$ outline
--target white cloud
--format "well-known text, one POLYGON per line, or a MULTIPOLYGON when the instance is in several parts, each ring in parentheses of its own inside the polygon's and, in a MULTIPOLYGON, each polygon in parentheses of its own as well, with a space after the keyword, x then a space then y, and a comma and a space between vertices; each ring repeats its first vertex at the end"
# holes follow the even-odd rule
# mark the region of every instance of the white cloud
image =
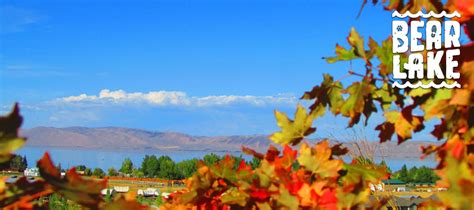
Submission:
POLYGON ((144 104, 152 106, 223 106, 237 104, 245 104, 255 106, 262 106, 276 104, 285 104, 292 105, 296 103, 296 98, 293 96, 282 95, 274 96, 256 96, 246 95, 242 96, 236 95, 223 95, 199 97, 195 96, 188 96, 185 92, 177 91, 153 91, 144 93, 142 92, 132 92, 130 93, 123 90, 118 90, 112 91, 108 89, 103 89, 96 95, 79 94, 79 95, 60 98, 53 100, 54 103, 84 105, 95 105, 118 104, 144 104))

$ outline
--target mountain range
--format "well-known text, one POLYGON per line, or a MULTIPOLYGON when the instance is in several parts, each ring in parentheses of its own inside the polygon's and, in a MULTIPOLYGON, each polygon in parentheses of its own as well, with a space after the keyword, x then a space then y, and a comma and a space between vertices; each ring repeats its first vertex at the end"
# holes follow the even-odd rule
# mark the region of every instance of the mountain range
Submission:
MULTIPOLYGON (((195 151, 207 151, 211 152, 226 151, 228 152, 241 151, 242 145, 261 151, 265 151, 271 143, 268 139, 268 135, 245 135, 223 136, 194 136, 176 132, 157 132, 137 129, 118 127, 102 127, 98 128, 80 127, 54 128, 56 127, 36 127, 34 128, 21 130, 20 134, 28 138, 26 146, 43 147, 60 147, 94 149, 145 149, 168 150, 195 151)), ((357 142, 340 142, 352 151, 360 151, 377 156, 384 156, 397 158, 416 157, 421 157, 420 146, 436 142, 416 141, 409 141, 399 145, 394 142, 388 142, 381 144, 371 141, 357 142)), ((331 144, 340 143, 336 140, 330 140, 331 144)), ((306 140, 312 142, 318 141, 317 139, 306 140)))

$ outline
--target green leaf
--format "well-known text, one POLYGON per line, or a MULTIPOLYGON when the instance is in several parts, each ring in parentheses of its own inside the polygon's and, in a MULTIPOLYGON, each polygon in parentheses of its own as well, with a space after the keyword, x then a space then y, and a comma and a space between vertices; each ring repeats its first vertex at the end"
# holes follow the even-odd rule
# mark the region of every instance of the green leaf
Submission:
MULTIPOLYGON (((370 115, 370 112, 367 112, 366 102, 370 101, 366 101, 375 89, 373 85, 365 81, 361 82, 355 82, 344 91, 350 94, 348 98, 342 106, 341 111, 342 115, 351 118, 349 125, 350 128, 359 121, 361 113, 364 112, 365 116, 370 115)), ((367 104, 370 105, 373 109, 373 105, 367 104)))
POLYGON ((291 195, 287 189, 282 185, 280 185, 280 194, 277 196, 275 196, 278 203, 286 207, 290 210, 297 210, 299 206, 299 201, 295 196, 291 195))
POLYGON ((352 48, 348 50, 338 44, 336 44, 336 48, 335 53, 336 51, 336 56, 332 57, 329 57, 325 58, 328 63, 334 63, 338 61, 346 61, 355 59, 357 57, 354 52, 354 49, 352 48))
MULTIPOLYGON (((383 41, 381 47, 377 46, 376 51, 375 49, 375 54, 380 63, 378 67, 379 67, 379 73, 382 77, 387 76, 393 72, 393 57, 392 46, 393 44, 392 37, 389 37, 389 38, 383 41)), ((404 59, 407 57, 405 56, 401 56, 401 60, 404 59)))
POLYGON ((431 89, 423 88, 419 87, 421 88, 412 89, 410 90, 409 95, 409 96, 414 97, 420 97, 425 95, 431 92, 431 89))
POLYGON ((366 54, 364 47, 364 40, 360 35, 355 29, 354 26, 351 30, 350 34, 347 38, 347 39, 349 43, 354 49, 355 55, 362 58, 368 62, 369 62, 368 60, 370 59, 366 54))
POLYGON ((241 191, 234 187, 233 187, 229 189, 224 193, 223 192, 221 199, 222 203, 227 204, 235 205, 244 206, 246 205, 248 198, 249 200, 249 196, 248 194, 241 191))
POLYGON ((347 170, 347 174, 343 177, 343 181, 349 183, 357 183, 363 180, 364 182, 377 184, 383 178, 387 176, 388 176, 388 174, 385 167, 381 167, 377 166, 374 164, 365 164, 359 163, 356 161, 352 161, 356 163, 350 164, 345 164, 343 169, 347 170))
POLYGON ((384 83, 382 87, 374 91, 373 98, 379 101, 383 110, 388 110, 391 106, 392 102, 396 100, 396 96, 390 91, 392 90, 388 83, 384 83))

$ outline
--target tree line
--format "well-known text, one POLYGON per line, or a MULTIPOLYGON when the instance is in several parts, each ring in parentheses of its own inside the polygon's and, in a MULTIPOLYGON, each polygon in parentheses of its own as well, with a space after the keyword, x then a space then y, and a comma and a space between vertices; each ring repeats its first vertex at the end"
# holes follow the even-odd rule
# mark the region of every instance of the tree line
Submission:
MULTIPOLYGON (((100 168, 89 168, 84 165, 76 166, 76 170, 87 176, 105 177, 106 176, 125 176, 141 178, 159 178, 173 180, 191 177, 197 170, 197 164, 200 159, 195 158, 178 162, 173 161, 169 156, 164 156, 146 155, 139 166, 134 165, 130 158, 125 158, 122 163, 121 167, 118 169, 111 167, 106 171, 100 168)), ((418 167, 414 166, 409 169, 406 165, 403 165, 401 169, 395 172, 393 172, 391 178, 400 180, 407 183, 433 183, 440 179, 431 168, 424 166, 418 167)), ((26 156, 15 155, 10 162, 7 170, 23 172, 28 166, 26 156)), ((201 160, 207 165, 212 165, 223 159, 225 157, 211 153, 205 155, 201 160)), ((250 161, 245 161, 254 168, 257 168, 260 162, 259 159, 254 158, 250 161)), ((236 169, 243 158, 240 156, 232 156, 232 158, 236 159, 236 169)), ((391 171, 383 159, 380 165, 385 165, 390 173, 391 171)), ((56 167, 61 171, 64 171, 59 163, 56 167)))
MULTIPOLYGON (((118 169, 111 167, 106 171, 100 168, 91 169, 83 165, 76 166, 76 170, 88 176, 95 176, 99 177, 112 176, 123 176, 141 178, 158 178, 171 180, 184 179, 192 176, 197 170, 199 159, 195 158, 178 162, 176 162, 166 155, 162 156, 146 155, 140 165, 135 165, 130 158, 125 158, 122 163, 120 168, 118 169)), ((205 155, 201 160, 207 165, 212 165, 222 160, 225 156, 220 156, 213 153, 205 155)), ((240 156, 230 156, 235 159, 235 167, 236 169, 242 160, 243 160, 253 168, 257 168, 261 160, 254 158, 250 161, 246 161, 240 156)))
MULTIPOLYGON (((406 183, 434 183, 439 180, 439 176, 437 175, 433 169, 426 166, 422 166, 418 167, 414 166, 409 169, 408 168, 405 163, 400 170, 393 172, 392 171, 385 161, 386 160, 383 160, 378 164, 377 165, 386 167, 388 172, 391 174, 390 178, 393 179, 397 179, 406 183)), ((370 164, 374 164, 373 162, 368 159, 361 157, 360 156, 359 160, 363 159, 365 161, 370 164)))
POLYGON ((26 156, 14 155, 10 160, 9 162, 4 163, 0 164, 0 168, 3 170, 13 171, 22 172, 26 169, 28 165, 26 156))
POLYGON ((417 167, 415 166, 408 169, 406 165, 404 164, 401 169, 392 174, 392 177, 400 180, 407 183, 435 183, 439 178, 436 174, 433 169, 430 168, 425 166, 417 167))

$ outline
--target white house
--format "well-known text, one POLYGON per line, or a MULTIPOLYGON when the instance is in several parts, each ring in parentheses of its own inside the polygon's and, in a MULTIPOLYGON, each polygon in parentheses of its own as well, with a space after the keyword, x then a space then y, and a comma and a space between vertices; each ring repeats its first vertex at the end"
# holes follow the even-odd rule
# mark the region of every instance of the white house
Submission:
POLYGON ((40 176, 39 171, 39 169, 37 168, 28 168, 24 170, 24 176, 31 177, 33 177, 40 176))
POLYGON ((127 193, 129 191, 130 187, 128 186, 114 186, 113 189, 118 193, 127 193))
POLYGON ((160 195, 160 193, 159 189, 153 188, 148 188, 144 190, 140 189, 138 190, 137 194, 145 197, 158 196, 160 195))

